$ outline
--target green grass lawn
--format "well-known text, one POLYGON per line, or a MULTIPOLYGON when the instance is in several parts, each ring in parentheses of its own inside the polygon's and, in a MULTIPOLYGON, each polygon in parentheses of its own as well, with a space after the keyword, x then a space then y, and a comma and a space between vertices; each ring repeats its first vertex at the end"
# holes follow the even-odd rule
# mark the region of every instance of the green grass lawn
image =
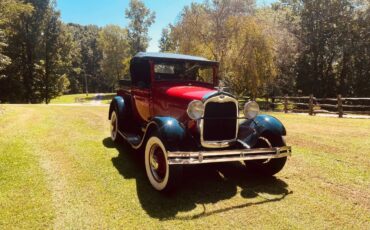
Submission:
MULTIPOLYGON (((98 95, 99 94, 91 93, 87 95, 85 94, 75 94, 63 95, 54 99, 51 100, 50 104, 62 104, 81 103, 91 103, 95 101, 93 100, 97 100, 96 95, 98 95)), ((102 104, 108 104, 110 103, 112 98, 117 94, 114 93, 102 93, 101 95, 102 97, 98 100, 100 100, 102 104)))
POLYGON ((159 229, 249 228, 258 229, 335 229, 339 228, 370 229, 370 120, 344 119, 285 114, 279 113, 273 114, 283 121, 288 131, 287 142, 293 146, 293 156, 289 159, 285 168, 276 177, 264 179, 249 175, 241 163, 208 165, 186 168, 184 181, 176 193, 170 196, 164 196, 153 190, 147 181, 141 155, 124 145, 115 146, 109 138, 109 128, 107 120, 108 107, 81 106, 3 105, 4 110, 0 115, 0 229, 26 228, 39 229, 159 229))

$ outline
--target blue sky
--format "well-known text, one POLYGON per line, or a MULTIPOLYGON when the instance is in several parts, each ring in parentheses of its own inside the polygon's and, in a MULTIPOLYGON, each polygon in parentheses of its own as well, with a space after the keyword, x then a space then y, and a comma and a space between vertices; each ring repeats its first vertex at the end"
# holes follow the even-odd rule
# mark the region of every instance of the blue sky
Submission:
MULTIPOLYGON (((126 26, 128 22, 125 17, 124 12, 128 6, 129 0, 57 0, 57 7, 61 12, 62 21, 76 23, 84 25, 93 24, 100 26, 103 26, 109 24, 117 24, 121 26, 126 26)), ((203 0, 144 0, 145 5, 152 10, 156 12, 156 20, 149 30, 149 34, 151 40, 147 51, 158 52, 158 41, 160 38, 162 29, 170 23, 174 23, 180 12, 184 6, 188 5, 192 2, 203 2, 203 0)), ((277 0, 257 0, 258 5, 269 4, 277 0)))

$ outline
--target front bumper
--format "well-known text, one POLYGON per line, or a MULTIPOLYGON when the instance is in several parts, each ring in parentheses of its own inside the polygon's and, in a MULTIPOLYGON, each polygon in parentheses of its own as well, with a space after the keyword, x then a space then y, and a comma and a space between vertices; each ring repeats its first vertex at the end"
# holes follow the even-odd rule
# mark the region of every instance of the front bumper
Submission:
POLYGON ((281 158, 291 156, 291 146, 282 146, 284 147, 263 148, 232 150, 208 151, 187 152, 179 151, 173 152, 167 151, 167 158, 170 165, 187 164, 203 164, 207 163, 230 162, 234 161, 257 160, 264 160, 268 161, 275 158, 281 158))

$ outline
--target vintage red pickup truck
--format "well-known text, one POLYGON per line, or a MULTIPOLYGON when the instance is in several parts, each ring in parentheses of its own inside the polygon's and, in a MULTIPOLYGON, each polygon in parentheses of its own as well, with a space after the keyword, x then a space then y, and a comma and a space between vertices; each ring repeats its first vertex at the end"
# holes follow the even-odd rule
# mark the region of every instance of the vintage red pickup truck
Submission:
POLYGON ((285 165, 287 157, 291 155, 291 147, 286 145, 285 141, 286 131, 282 123, 276 118, 266 115, 259 115, 259 105, 253 101, 247 102, 244 107, 244 116, 240 116, 238 102, 235 97, 218 87, 218 63, 201 57, 177 54, 161 53, 139 53, 132 58, 130 65, 131 80, 120 80, 121 87, 112 101, 109 110, 109 118, 111 126, 111 139, 116 142, 123 140, 129 143, 135 149, 143 149, 145 156, 145 163, 146 173, 150 183, 156 190, 165 191, 172 190, 181 177, 183 166, 191 164, 202 164, 224 162, 243 161, 249 171, 261 175, 270 176, 279 172, 285 165))

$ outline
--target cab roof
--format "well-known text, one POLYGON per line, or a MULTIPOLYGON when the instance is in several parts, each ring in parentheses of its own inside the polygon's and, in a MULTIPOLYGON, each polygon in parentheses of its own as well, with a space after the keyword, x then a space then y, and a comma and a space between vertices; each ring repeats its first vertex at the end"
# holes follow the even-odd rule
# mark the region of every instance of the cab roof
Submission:
POLYGON ((197 56, 186 55, 182 54, 169 53, 153 52, 139 52, 132 58, 137 60, 141 59, 148 60, 163 60, 170 61, 168 60, 188 61, 200 62, 212 64, 216 64, 219 62, 209 60, 205 58, 197 56))

